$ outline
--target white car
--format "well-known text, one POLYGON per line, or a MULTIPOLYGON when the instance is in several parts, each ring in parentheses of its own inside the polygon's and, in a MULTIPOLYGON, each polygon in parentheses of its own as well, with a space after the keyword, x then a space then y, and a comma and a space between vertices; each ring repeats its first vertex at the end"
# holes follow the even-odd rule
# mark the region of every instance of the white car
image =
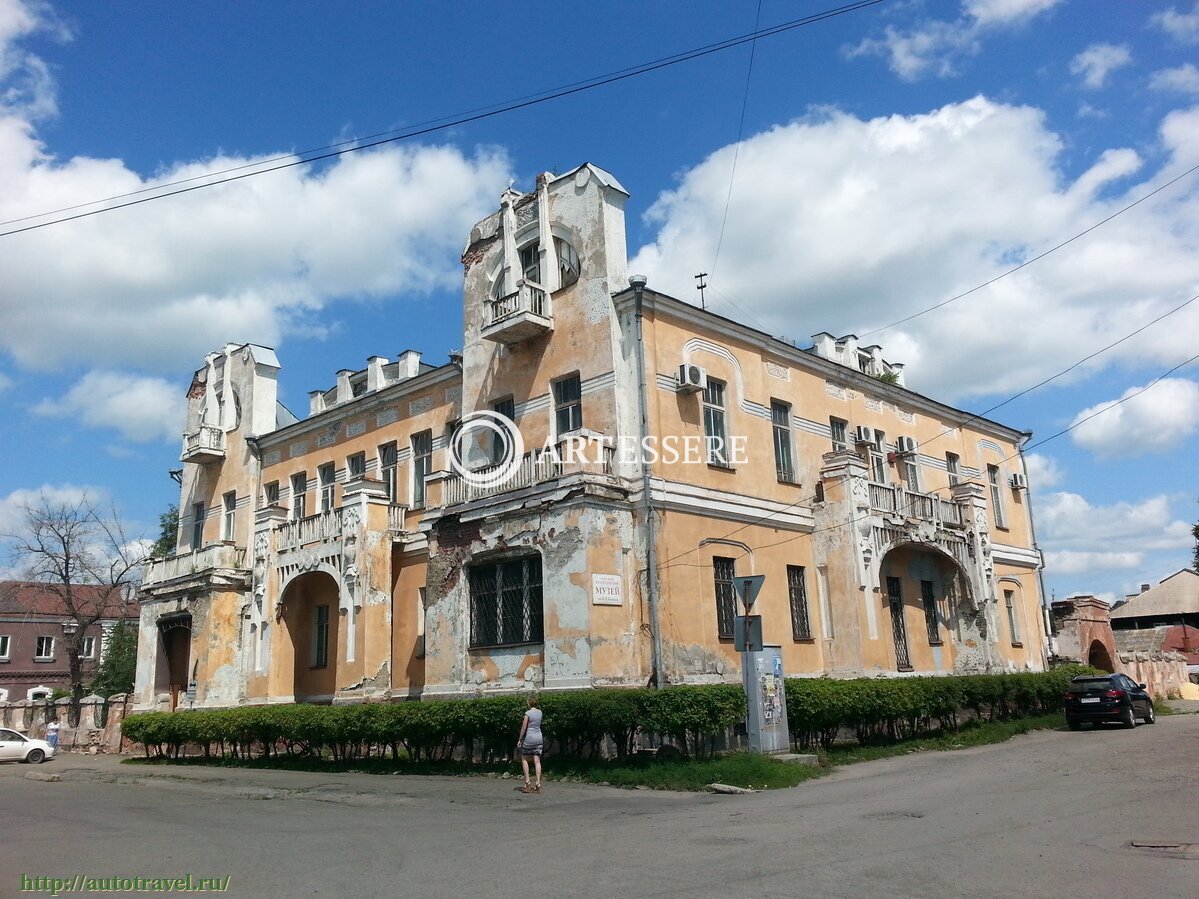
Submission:
POLYGON ((0 761, 19 761, 31 763, 40 763, 55 756, 57 750, 47 742, 42 740, 32 739, 13 730, 0 728, 0 761))

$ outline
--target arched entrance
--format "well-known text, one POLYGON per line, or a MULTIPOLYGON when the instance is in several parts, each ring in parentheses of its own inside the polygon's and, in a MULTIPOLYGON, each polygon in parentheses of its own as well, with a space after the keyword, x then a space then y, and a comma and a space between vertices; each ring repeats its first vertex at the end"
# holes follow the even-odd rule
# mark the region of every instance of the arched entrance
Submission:
POLYGON ((336 676, 339 653, 339 636, 340 628, 338 583, 333 576, 322 571, 315 571, 295 577, 286 587, 281 598, 282 619, 292 653, 293 694, 297 702, 331 702, 337 688, 336 676))
POLYGON ((936 547, 918 543, 904 543, 891 548, 881 559, 879 573, 883 610, 881 631, 889 637, 888 646, 891 662, 897 671, 945 671, 954 669, 956 650, 953 637, 957 625, 960 605, 969 588, 964 571, 954 559, 936 547))
POLYGON ((189 612, 161 618, 158 622, 158 650, 155 677, 155 693, 167 692, 170 696, 170 709, 174 710, 178 706, 180 695, 186 693, 189 679, 190 649, 192 634, 192 617, 189 612))
POLYGON ((1114 666, 1112 662, 1111 657, 1105 645, 1100 640, 1094 640, 1089 647, 1087 658, 1087 663, 1094 668, 1110 673, 1114 673, 1114 666))

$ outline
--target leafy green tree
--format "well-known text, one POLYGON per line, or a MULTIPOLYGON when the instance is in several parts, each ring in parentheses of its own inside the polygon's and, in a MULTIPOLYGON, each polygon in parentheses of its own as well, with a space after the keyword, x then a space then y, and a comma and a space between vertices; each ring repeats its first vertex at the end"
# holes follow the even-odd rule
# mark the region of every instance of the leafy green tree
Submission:
POLYGON ((176 551, 179 520, 179 510, 177 505, 171 504, 167 511, 159 515, 160 535, 150 549, 149 558, 163 558, 173 555, 176 551))
POLYGON ((120 693, 127 693, 133 690, 136 670, 137 650, 137 631, 131 622, 123 620, 117 623, 109 633, 107 651, 91 687, 92 693, 106 697, 120 693))

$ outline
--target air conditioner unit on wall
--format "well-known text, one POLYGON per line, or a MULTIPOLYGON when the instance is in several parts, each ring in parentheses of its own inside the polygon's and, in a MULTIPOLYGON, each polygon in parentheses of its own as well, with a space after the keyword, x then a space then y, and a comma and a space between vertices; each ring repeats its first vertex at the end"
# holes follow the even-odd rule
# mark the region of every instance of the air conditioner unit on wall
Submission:
POLYGON ((1009 483, 1012 489, 1018 490, 1027 489, 1027 479, 1025 475, 1021 473, 1013 473, 1009 479, 1009 483))
POLYGON ((904 455, 914 455, 917 451, 917 444, 915 438, 908 436, 898 436, 896 444, 897 453, 904 455))
POLYGON ((681 363, 678 370, 678 392, 689 393, 703 391, 707 386, 707 379, 706 370, 700 366, 688 363, 681 363))
POLYGON ((858 426, 855 430, 855 444, 874 444, 874 439, 873 432, 871 428, 867 426, 858 426))

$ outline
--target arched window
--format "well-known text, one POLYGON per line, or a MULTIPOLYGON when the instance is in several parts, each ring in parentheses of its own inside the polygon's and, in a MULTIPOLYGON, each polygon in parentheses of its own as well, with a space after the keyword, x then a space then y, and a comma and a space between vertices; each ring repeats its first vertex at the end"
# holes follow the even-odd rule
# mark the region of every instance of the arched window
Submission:
POLYGON ((578 281, 581 267, 579 258, 573 246, 568 241, 555 236, 554 242, 558 262, 561 288, 569 287, 578 281))

